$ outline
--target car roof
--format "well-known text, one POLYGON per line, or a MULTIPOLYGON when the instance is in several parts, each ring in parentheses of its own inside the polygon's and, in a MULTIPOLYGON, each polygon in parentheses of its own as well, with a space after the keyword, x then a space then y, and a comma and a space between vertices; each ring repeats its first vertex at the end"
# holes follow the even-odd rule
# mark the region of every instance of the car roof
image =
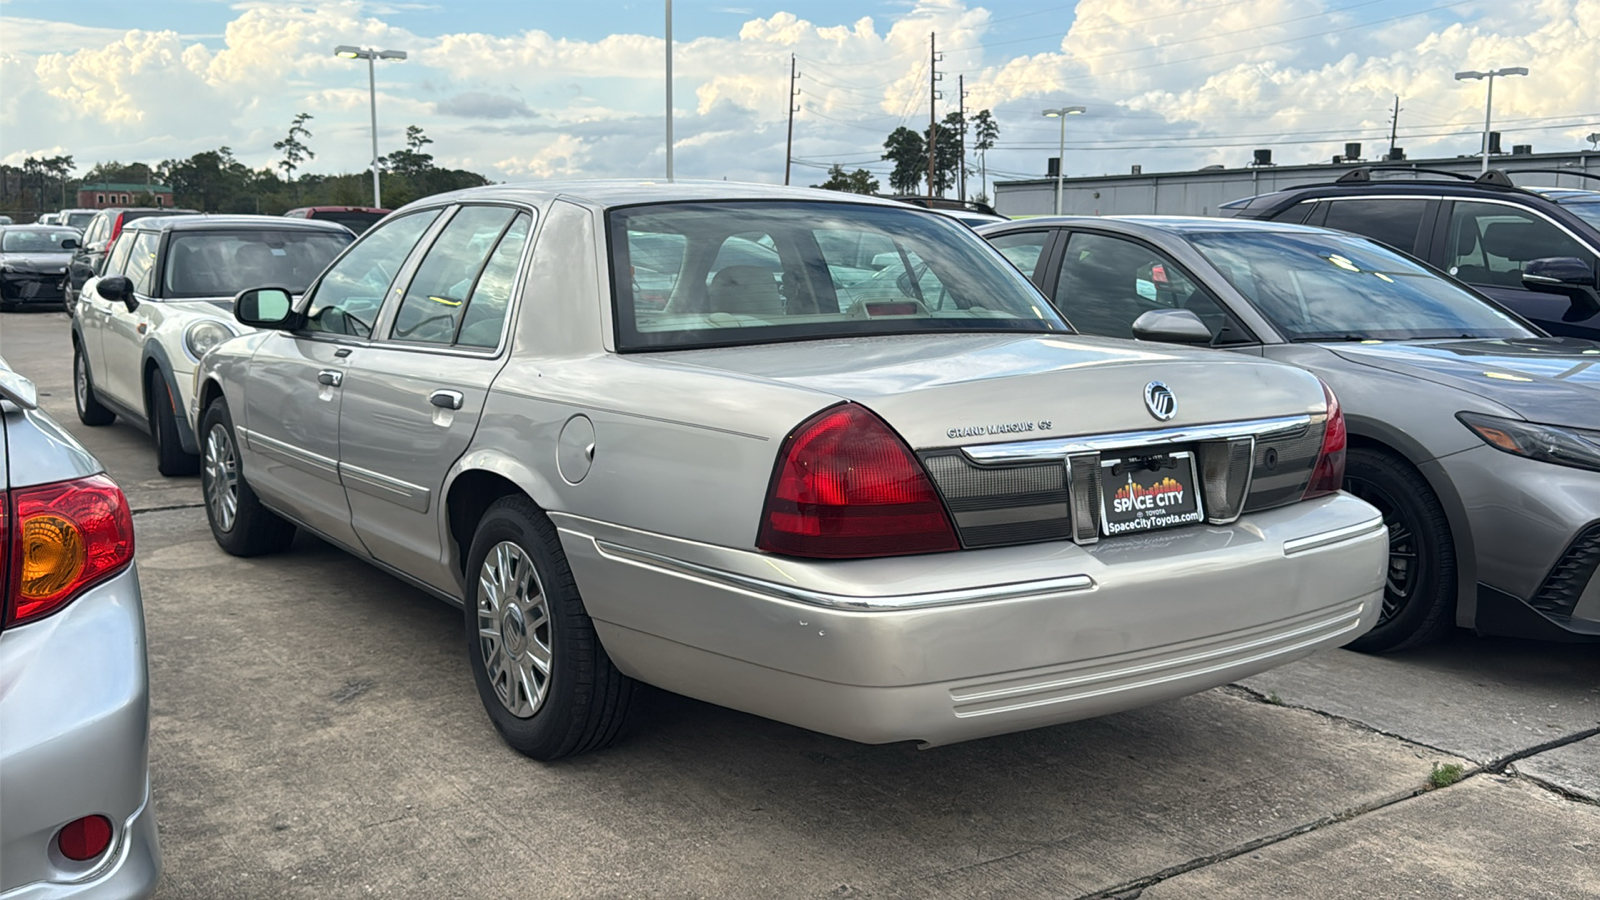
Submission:
POLYGON ((149 217, 137 220, 126 227, 130 230, 189 231, 226 231, 255 230, 270 231, 297 230, 349 234, 348 229, 338 223, 322 220, 300 219, 261 215, 222 215, 200 214, 171 216, 149 217))
POLYGON ((896 201, 863 195, 817 189, 764 184, 700 180, 659 181, 618 180, 584 180, 502 184, 470 188, 424 198, 407 206, 435 205, 441 202, 480 200, 504 200, 543 204, 560 197, 586 204, 605 208, 673 202, 731 200, 793 200, 850 203, 904 209, 906 205, 896 201))
POLYGON ((287 211, 285 215, 298 212, 357 212, 383 214, 390 213, 390 209, 384 208, 353 206, 324 205, 320 206, 298 207, 287 211))
MULTIPOLYGON (((1142 230, 1184 235, 1206 233, 1268 232, 1314 234, 1327 235, 1329 229, 1269 220, 1180 216, 1132 215, 1128 216, 1046 216, 980 226, 976 229, 981 235, 1005 231, 1027 230, 1031 227, 1104 228, 1136 232, 1142 230)), ((1360 236, 1339 233, 1351 238, 1360 236)))
POLYGON ((48 224, 30 223, 24 224, 0 225, 0 229, 7 231, 45 231, 49 232, 70 231, 78 231, 74 227, 64 224, 48 224))

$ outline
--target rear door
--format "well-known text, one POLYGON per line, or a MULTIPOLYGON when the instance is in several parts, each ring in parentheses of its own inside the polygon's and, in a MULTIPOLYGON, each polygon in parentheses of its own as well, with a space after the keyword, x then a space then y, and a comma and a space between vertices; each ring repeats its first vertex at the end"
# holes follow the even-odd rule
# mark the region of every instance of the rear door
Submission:
POLYGON ((379 324, 383 339, 354 351, 349 358, 340 419, 340 470, 357 535, 375 558, 454 594, 457 585, 446 561, 440 495, 446 472, 465 451, 475 432, 490 385, 508 356, 507 326, 533 221, 533 213, 507 205, 468 205, 456 208, 408 279, 398 302, 379 324))
POLYGON ((359 548, 338 468, 342 390, 349 358, 372 342, 373 326, 397 276, 438 215, 438 210, 427 210, 398 218, 369 234, 330 266, 299 307, 306 315, 305 327, 295 332, 274 332, 264 339, 253 356, 245 388, 244 462, 253 488, 292 517, 351 549, 359 548))
POLYGON ((1444 231, 1443 268, 1455 277, 1485 293, 1552 334, 1595 339, 1600 338, 1600 307, 1562 295, 1529 290, 1521 283, 1524 264, 1533 259, 1556 257, 1575 257, 1586 262, 1593 272, 1597 265, 1597 253, 1556 222, 1534 210, 1505 202, 1456 200, 1450 206, 1444 231))

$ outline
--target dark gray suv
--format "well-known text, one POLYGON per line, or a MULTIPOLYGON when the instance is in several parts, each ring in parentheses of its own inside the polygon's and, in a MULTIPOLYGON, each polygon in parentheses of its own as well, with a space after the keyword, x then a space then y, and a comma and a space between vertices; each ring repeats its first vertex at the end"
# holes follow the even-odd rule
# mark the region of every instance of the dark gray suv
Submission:
POLYGON ((1416 256, 1486 294, 1553 335, 1600 339, 1600 294, 1596 288, 1597 265, 1600 261, 1600 190, 1517 186, 1512 179, 1579 180, 1600 189, 1600 174, 1561 170, 1490 171, 1477 179, 1450 172, 1375 165, 1352 170, 1333 182, 1302 186, 1223 204, 1220 215, 1326 227, 1357 233, 1416 256))

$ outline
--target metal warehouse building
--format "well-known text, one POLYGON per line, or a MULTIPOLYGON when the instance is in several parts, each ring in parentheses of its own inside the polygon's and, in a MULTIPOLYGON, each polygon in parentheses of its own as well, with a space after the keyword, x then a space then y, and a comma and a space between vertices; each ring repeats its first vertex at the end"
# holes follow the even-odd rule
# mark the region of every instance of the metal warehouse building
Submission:
MULTIPOLYGON (((1196 171, 1144 174, 1135 166, 1132 174, 1062 179, 1062 213, 1068 215, 1214 215, 1220 203, 1300 185, 1327 182, 1358 166, 1404 166, 1443 170, 1476 177, 1482 165, 1480 156, 1386 162, 1380 160, 1277 166, 1270 163, 1270 151, 1256 151, 1261 164, 1238 168, 1210 167, 1196 171)), ((1010 217, 1049 215, 1054 211, 1055 177, 995 182, 995 209, 1010 217)), ((1507 170, 1560 168, 1600 175, 1600 151, 1536 154, 1525 151, 1491 157, 1491 166, 1507 170)), ((1595 188, 1600 186, 1594 179, 1564 178, 1550 173, 1517 178, 1519 184, 1595 188)), ((1385 178, 1405 178, 1405 174, 1391 174, 1385 178)))

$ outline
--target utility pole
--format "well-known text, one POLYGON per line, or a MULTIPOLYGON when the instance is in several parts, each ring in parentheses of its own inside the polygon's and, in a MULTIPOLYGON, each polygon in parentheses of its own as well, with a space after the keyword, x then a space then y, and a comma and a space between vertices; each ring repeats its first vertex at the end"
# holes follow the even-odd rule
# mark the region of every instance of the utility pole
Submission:
POLYGON ((673 90, 673 44, 672 21, 672 0, 665 0, 665 26, 664 30, 665 46, 665 167, 667 182, 674 182, 673 90))
POLYGON ((936 150, 938 127, 936 115, 936 101, 941 94, 937 89, 937 83, 943 76, 936 70, 940 57, 936 50, 936 33, 930 32, 930 121, 928 147, 928 173, 927 177, 928 195, 931 199, 935 194, 935 182, 936 150))
POLYGON ((1401 109, 1399 104, 1400 98, 1396 94, 1394 108, 1391 125, 1391 133, 1390 150, 1388 155, 1390 160, 1394 161, 1394 153, 1397 140, 1397 132, 1398 116, 1401 109))
POLYGON ((788 131, 786 145, 786 156, 784 185, 790 185, 790 177, 792 158, 792 151, 794 114, 799 110, 794 98, 800 94, 796 84, 798 76, 795 55, 791 53, 791 74, 788 99, 788 131))
POLYGON ((958 198, 964 205, 966 201, 966 190, 965 139, 967 128, 965 117, 965 101, 967 94, 964 88, 964 74, 958 76, 958 106, 960 122, 958 135, 960 143, 959 148, 958 181, 958 198))

